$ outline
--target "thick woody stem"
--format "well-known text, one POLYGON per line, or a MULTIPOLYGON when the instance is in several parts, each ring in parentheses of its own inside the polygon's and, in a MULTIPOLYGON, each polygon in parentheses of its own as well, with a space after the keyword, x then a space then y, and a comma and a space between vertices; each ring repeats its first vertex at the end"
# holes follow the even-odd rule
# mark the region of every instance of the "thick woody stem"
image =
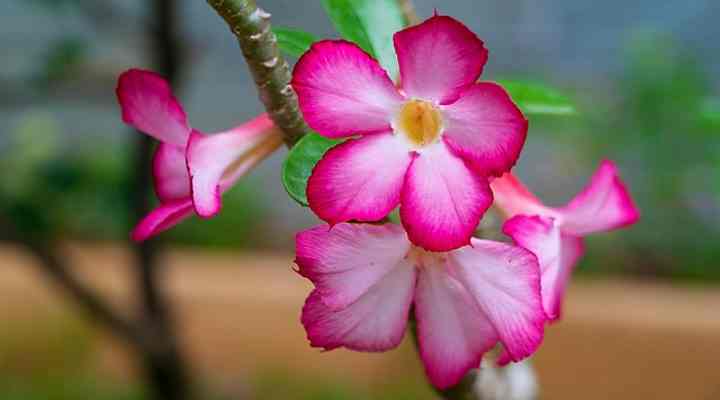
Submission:
POLYGON ((298 105, 297 97, 290 84, 291 74, 287 63, 281 55, 277 45, 277 40, 271 29, 270 20, 270 14, 257 7, 255 0, 206 0, 226 22, 237 39, 259 92, 259 96, 273 122, 283 131, 285 144, 291 147, 303 136, 308 133, 309 129, 304 121, 298 105))

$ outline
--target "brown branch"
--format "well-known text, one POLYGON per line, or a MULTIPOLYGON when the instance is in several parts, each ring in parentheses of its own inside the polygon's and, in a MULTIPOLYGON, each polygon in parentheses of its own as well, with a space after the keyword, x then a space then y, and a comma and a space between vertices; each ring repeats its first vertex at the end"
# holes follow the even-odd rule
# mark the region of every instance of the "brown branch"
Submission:
POLYGON ((398 6, 399 6, 405 20, 408 25, 412 25, 419 24, 420 20, 415 10, 411 0, 397 0, 398 6))
MULTIPOLYGON (((172 307, 162 288, 164 266, 158 262, 159 248, 158 240, 149 240, 133 245, 136 256, 135 269, 137 276, 137 286, 140 299, 140 318, 138 322, 162 339, 162 346, 158 346, 154 352, 141 352, 146 380, 153 398, 159 400, 184 400, 194 397, 191 374, 178 340, 172 307)), ((178 14, 179 0, 154 0, 149 2, 151 13, 147 36, 150 42, 150 51, 148 55, 156 71, 165 77, 173 87, 177 86, 182 65, 182 53, 178 14)), ((130 200, 134 210, 136 219, 142 218, 150 210, 151 182, 151 158, 154 142, 149 136, 139 133, 133 132, 137 137, 134 167, 134 186, 130 200)))
POLYGON ((76 304, 85 310, 88 314, 102 323, 117 337, 133 346, 150 351, 155 346, 151 336, 129 318, 122 315, 106 302, 100 294, 84 284, 81 280, 61 258, 55 248, 44 240, 20 233, 13 225, 0 221, 0 240, 14 243, 22 246, 38 260, 35 264, 44 275, 67 292, 76 304))
POLYGON ((297 97, 290 84, 291 76, 287 62, 281 55, 277 45, 277 39, 271 29, 270 20, 270 14, 257 7, 255 0, 206 0, 226 22, 232 33, 236 36, 259 93, 260 98, 273 122, 283 131, 285 143, 290 147, 309 131, 298 106, 297 97))

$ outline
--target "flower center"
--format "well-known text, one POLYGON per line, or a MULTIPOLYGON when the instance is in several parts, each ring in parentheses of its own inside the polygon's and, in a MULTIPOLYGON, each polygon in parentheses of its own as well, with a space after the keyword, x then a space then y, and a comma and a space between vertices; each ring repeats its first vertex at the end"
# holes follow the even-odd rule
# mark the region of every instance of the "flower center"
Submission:
POLYGON ((442 120, 440 112, 434 105, 429 102, 421 100, 410 100, 404 104, 397 117, 395 122, 395 126, 414 146, 421 147, 434 143, 440 136, 442 128, 442 120))
POLYGON ((438 265, 443 265, 446 260, 446 253, 431 252, 412 245, 406 256, 407 259, 411 262, 418 268, 426 268, 438 265))

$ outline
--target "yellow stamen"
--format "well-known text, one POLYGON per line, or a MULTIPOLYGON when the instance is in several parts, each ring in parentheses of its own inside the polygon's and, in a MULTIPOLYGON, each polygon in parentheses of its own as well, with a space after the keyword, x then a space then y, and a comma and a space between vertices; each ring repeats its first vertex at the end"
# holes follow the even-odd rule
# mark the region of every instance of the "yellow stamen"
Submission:
POLYGON ((420 100, 409 100, 402 108, 397 119, 398 128, 408 139, 412 143, 417 146, 424 146, 432 143, 437 140, 440 135, 442 125, 442 121, 440 113, 434 105, 428 102, 420 100))

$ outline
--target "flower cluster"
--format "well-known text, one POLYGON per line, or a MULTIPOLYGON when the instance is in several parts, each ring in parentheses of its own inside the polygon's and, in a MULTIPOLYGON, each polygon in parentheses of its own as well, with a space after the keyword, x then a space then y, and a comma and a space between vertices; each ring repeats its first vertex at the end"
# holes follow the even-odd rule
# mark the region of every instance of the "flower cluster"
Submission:
POLYGON ((487 59, 487 51, 480 39, 456 19, 437 15, 424 22, 396 33, 393 39, 401 74, 396 85, 376 61, 354 44, 339 40, 320 41, 302 56, 294 70, 292 85, 307 123, 323 137, 348 139, 327 152, 314 168, 308 182, 307 195, 310 208, 328 224, 300 232, 296 238, 297 271, 316 286, 306 302, 301 315, 311 345, 329 350, 340 347, 363 351, 386 351, 400 344, 410 318, 415 317, 420 354, 431 382, 440 389, 456 385, 469 369, 478 367, 483 354, 500 344, 503 350, 499 363, 518 361, 532 354, 541 343, 546 323, 558 318, 562 296, 571 271, 582 253, 582 235, 632 224, 639 216, 611 161, 604 162, 586 189, 562 209, 544 206, 508 172, 516 162, 525 141, 528 123, 501 85, 478 80, 487 59), (483 240, 472 237, 484 213, 493 203, 508 217, 502 230, 514 240, 513 244, 483 240), (382 220, 399 205, 401 225, 361 223, 382 220))
MULTIPOLYGON (((306 122, 323 137, 347 140, 328 151, 316 165, 307 183, 307 200, 312 211, 327 223, 296 234, 297 271, 315 285, 303 308, 301 320, 311 345, 329 350, 341 347, 363 351, 386 351, 399 345, 412 318, 416 324, 420 355, 431 382, 440 389, 456 385, 469 369, 478 367, 484 354, 501 344, 500 364, 524 359, 534 353, 542 341, 546 324, 559 318, 563 294, 572 270, 583 253, 583 236, 632 224, 638 220, 638 213, 612 162, 604 161, 586 188, 563 208, 546 207, 510 173, 524 145, 529 123, 504 89, 496 83, 478 81, 489 55, 482 41, 463 24, 449 17, 436 15, 420 24, 395 33, 394 42, 400 72, 399 81, 394 83, 378 62, 350 41, 332 40, 317 41, 298 61, 291 80, 306 122), (482 217, 493 203, 507 218, 502 229, 513 242, 497 242, 472 237, 482 217), (386 222, 389 214, 399 206, 400 225, 386 222)), ((174 97, 166 81, 152 72, 131 69, 120 77, 117 92, 124 121, 160 141, 153 160, 154 185, 161 205, 144 218, 131 234, 138 242, 169 228, 194 213, 201 217, 212 217, 220 210, 222 193, 282 143, 280 133, 265 114, 228 131, 207 135, 191 128, 181 106, 174 97)))
POLYGON ((401 220, 411 241, 428 251, 446 251, 466 245, 484 213, 493 202, 488 177, 506 172, 515 164, 525 140, 528 123, 502 87, 492 82, 477 82, 489 54, 481 41, 461 23, 449 17, 436 16, 421 24, 396 33, 394 39, 400 70, 400 87, 396 87, 378 63, 354 44, 343 41, 322 41, 315 44, 299 61, 294 71, 292 85, 298 94, 300 106, 309 125, 321 135, 331 138, 360 137, 350 139, 329 151, 317 165, 308 183, 307 195, 310 207, 320 218, 331 224, 350 221, 373 221, 381 219, 399 205, 401 220))

